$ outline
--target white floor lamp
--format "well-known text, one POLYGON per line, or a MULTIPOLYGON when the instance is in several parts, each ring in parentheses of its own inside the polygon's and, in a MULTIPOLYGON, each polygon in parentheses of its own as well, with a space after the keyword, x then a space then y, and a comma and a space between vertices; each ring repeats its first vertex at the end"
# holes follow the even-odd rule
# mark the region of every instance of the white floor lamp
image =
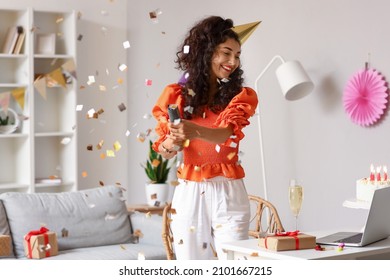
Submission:
MULTIPOLYGON (((280 55, 275 55, 271 60, 261 73, 260 73, 255 82, 255 87, 256 93, 258 92, 257 87, 258 82, 273 63, 278 59, 283 63, 276 69, 275 73, 277 77, 278 82, 281 88, 282 92, 287 100, 297 100, 304 97, 310 93, 314 89, 314 84, 306 73, 300 62, 296 61, 290 61, 286 62, 280 55)), ((260 147, 263 181, 264 199, 268 200, 267 185, 266 173, 265 164, 262 133, 261 125, 260 110, 258 110, 258 128, 260 147)))

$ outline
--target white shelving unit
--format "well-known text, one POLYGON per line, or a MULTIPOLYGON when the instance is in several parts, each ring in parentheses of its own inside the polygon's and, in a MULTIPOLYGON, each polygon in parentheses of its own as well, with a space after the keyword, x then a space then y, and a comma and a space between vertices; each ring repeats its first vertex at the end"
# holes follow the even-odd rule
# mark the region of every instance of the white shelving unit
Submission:
POLYGON ((33 85, 38 75, 45 75, 61 67, 65 62, 72 60, 77 65, 76 54, 76 11, 64 12, 40 11, 29 8, 18 10, 0 10, 0 53, 8 30, 11 26, 23 26, 26 34, 25 40, 20 54, 0 54, 0 94, 21 88, 25 90, 24 103, 23 109, 11 94, 9 106, 22 117, 21 125, 13 134, 0 134, 0 193, 9 191, 26 192, 51 192, 74 191, 78 189, 77 176, 77 140, 76 127, 77 81, 73 78, 68 79, 69 83, 65 86, 46 86, 46 100, 33 85), (42 34, 49 34, 56 44, 51 45, 46 41, 41 41, 38 45, 38 38, 42 38, 42 34), (61 182, 47 180, 43 183, 36 183, 37 178, 52 178, 54 177, 61 178, 61 182), (42 43, 48 43, 48 46, 44 45, 44 50, 49 49, 54 51, 49 53, 38 53, 42 48, 42 43))

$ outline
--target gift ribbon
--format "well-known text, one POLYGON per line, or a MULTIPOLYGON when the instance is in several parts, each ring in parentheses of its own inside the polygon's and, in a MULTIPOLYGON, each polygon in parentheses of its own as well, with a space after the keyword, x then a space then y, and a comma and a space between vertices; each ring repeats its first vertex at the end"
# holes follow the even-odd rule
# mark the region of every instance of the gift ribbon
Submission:
MULTIPOLYGON (((284 236, 293 237, 295 240, 295 249, 298 250, 299 250, 299 238, 297 237, 299 233, 299 230, 295 230, 297 231, 289 232, 280 233, 282 232, 276 232, 274 236, 284 236)), ((267 242, 267 238, 269 237, 266 237, 265 240, 265 246, 268 250, 267 242)))
MULTIPOLYGON (((25 236, 25 240, 27 241, 28 247, 28 257, 31 258, 32 258, 32 254, 31 239, 32 236, 35 236, 43 234, 44 236, 44 241, 46 246, 49 242, 49 238, 47 234, 47 233, 49 230, 47 228, 43 227, 42 226, 39 230, 31 231, 25 236)), ((49 257, 50 255, 50 250, 45 250, 46 252, 46 257, 49 257)))

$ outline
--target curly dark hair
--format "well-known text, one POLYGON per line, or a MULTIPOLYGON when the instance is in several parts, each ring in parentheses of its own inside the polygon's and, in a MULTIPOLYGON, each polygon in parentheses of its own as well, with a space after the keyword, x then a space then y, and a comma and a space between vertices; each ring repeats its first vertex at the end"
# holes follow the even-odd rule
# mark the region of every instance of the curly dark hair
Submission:
POLYGON ((243 71, 240 66, 231 74, 227 83, 221 82, 218 91, 215 95, 213 100, 209 100, 208 92, 209 90, 209 82, 211 70, 211 59, 218 45, 225 42, 230 38, 235 40, 240 44, 239 36, 232 30, 233 22, 231 19, 224 19, 218 16, 211 16, 202 20, 190 29, 187 36, 176 54, 177 69, 182 70, 185 74, 186 78, 182 85, 182 93, 184 101, 184 107, 189 106, 193 108, 192 112, 184 111, 184 119, 190 119, 195 116, 201 116, 206 106, 214 112, 220 112, 226 107, 233 97, 239 93, 242 89, 243 79, 243 71), (189 46, 189 52, 184 52, 184 46, 189 46), (189 94, 191 89, 195 94, 189 94))

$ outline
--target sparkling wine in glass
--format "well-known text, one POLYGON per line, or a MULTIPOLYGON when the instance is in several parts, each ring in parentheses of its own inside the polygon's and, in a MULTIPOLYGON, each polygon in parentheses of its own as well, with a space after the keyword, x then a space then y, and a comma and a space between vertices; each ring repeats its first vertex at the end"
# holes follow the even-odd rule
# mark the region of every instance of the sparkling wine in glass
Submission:
POLYGON ((298 215, 299 215, 301 208, 303 200, 303 187, 299 184, 297 183, 295 179, 291 179, 290 181, 289 192, 289 200, 290 208, 292 212, 295 217, 295 230, 297 230, 298 215))

